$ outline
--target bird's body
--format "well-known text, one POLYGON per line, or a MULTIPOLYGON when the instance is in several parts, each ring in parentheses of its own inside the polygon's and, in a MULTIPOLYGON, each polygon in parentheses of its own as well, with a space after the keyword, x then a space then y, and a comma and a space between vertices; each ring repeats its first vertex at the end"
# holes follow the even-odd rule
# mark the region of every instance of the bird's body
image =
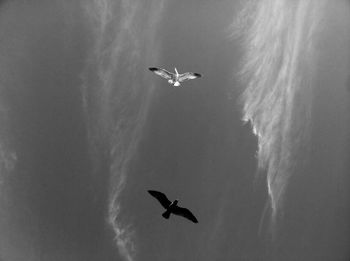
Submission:
POLYGON ((166 210, 162 215, 162 216, 167 219, 171 216, 170 215, 174 210, 175 209, 176 209, 178 201, 179 200, 175 200, 172 202, 171 203, 166 210))
POLYGON ((160 202, 160 203, 166 210, 162 215, 165 219, 169 219, 170 215, 173 214, 185 217, 195 223, 198 223, 198 221, 194 215, 188 209, 177 206, 178 200, 174 200, 172 203, 166 196, 166 195, 158 191, 150 190, 147 191, 160 202))
POLYGON ((177 87, 181 85, 181 82, 192 79, 195 79, 201 77, 201 74, 197 73, 188 72, 181 74, 180 75, 175 67, 175 73, 170 72, 164 69, 155 67, 150 67, 149 70, 162 77, 168 80, 168 83, 173 85, 173 86, 177 87))

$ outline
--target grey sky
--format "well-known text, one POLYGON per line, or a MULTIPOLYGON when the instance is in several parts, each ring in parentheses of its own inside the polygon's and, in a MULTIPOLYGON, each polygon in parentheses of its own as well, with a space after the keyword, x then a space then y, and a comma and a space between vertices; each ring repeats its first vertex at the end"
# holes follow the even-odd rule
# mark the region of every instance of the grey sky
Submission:
MULTIPOLYGON (((326 1, 307 19, 301 15, 315 5, 315 0, 310 0, 303 6, 299 0, 292 9, 284 9, 274 1, 259 1, 261 10, 273 7, 303 20, 281 20, 281 25, 291 29, 279 31, 277 22, 262 12, 263 23, 259 28, 271 29, 271 35, 258 30, 255 38, 232 38, 232 25, 242 8, 241 1, 225 0, 187 0, 167 1, 150 0, 50 1, 15 1, 2 1, 0 10, 0 260, 75 260, 203 260, 348 260, 350 238, 349 185, 350 139, 348 78, 350 65, 350 9, 348 1, 326 1), (292 171, 287 175, 280 175, 282 182, 273 183, 266 169, 258 169, 259 149, 265 138, 255 136, 250 124, 242 121, 249 100, 240 97, 249 82, 260 90, 250 101, 256 105, 251 121, 263 131, 265 125, 259 119, 270 107, 258 102, 269 96, 269 85, 257 84, 268 75, 281 75, 277 64, 269 63, 261 70, 247 66, 252 77, 243 81, 238 75, 242 66, 269 57, 274 61, 294 62, 285 75, 295 69, 296 79, 312 79, 311 88, 306 90, 290 84, 291 96, 278 97, 292 102, 295 107, 281 116, 292 116, 279 125, 277 131, 267 133, 268 137, 286 136, 294 138, 281 144, 292 156, 292 171), (161 217, 162 209, 147 193, 148 189, 160 190, 192 210, 199 221, 198 225, 173 215, 169 221, 161 217), (175 66, 180 72, 191 71, 203 74, 202 78, 184 83, 181 88, 175 88, 147 70, 155 65, 172 71, 175 66), (271 184, 282 184, 283 196, 278 204, 278 219, 271 220, 271 198, 277 195, 267 190, 271 184), (298 45, 298 36, 305 37, 316 31, 312 45, 313 56, 298 45), (267 46, 275 40, 281 42, 293 39, 293 43, 281 45, 282 55, 278 58, 267 46), (245 55, 256 47, 260 52, 244 61, 245 55), (306 137, 301 146, 294 146, 299 133, 306 137), (316 21, 322 21, 310 29, 297 29, 316 21), (258 39, 255 45, 248 45, 251 39, 258 39)), ((270 115, 272 120, 278 113, 274 111, 270 115)), ((302 37, 301 43, 310 43, 302 37)))

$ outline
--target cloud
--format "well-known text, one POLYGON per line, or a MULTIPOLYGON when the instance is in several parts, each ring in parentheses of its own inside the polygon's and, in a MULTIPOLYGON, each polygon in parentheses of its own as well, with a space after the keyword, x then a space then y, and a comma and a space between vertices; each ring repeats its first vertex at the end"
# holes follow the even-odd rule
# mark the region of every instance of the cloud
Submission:
POLYGON ((249 1, 236 22, 234 28, 234 35, 242 37, 244 45, 245 54, 241 72, 241 76, 246 88, 242 96, 243 106, 243 120, 251 123, 254 132, 258 137, 258 164, 260 169, 267 169, 267 182, 269 197, 269 205, 271 209, 271 224, 274 224, 278 215, 282 211, 284 198, 289 180, 295 169, 297 162, 297 156, 301 149, 307 147, 312 100, 313 79, 315 74, 316 54, 315 43, 317 35, 317 30, 325 1, 313 0, 300 0, 296 1, 280 0, 264 0, 260 1, 249 1))
POLYGON ((118 1, 106 0, 88 2, 85 6, 93 33, 94 46, 83 76, 83 89, 84 103, 89 131, 89 138, 91 145, 92 157, 97 165, 100 152, 104 150, 110 160, 110 183, 109 212, 108 221, 111 225, 115 233, 116 244, 121 255, 127 260, 134 260, 136 249, 133 238, 135 234, 129 224, 121 221, 122 207, 120 203, 120 196, 126 184, 129 164, 137 152, 137 148, 147 116, 154 88, 146 74, 147 63, 153 63, 157 60, 156 25, 161 17, 164 1, 125 0, 118 1))
POLYGON ((16 151, 12 148, 11 143, 12 137, 7 126, 9 126, 9 112, 5 102, 1 98, 0 103, 0 120, 2 127, 0 131, 0 196, 1 194, 1 186, 5 179, 7 175, 11 173, 15 167, 17 162, 17 155, 16 151))

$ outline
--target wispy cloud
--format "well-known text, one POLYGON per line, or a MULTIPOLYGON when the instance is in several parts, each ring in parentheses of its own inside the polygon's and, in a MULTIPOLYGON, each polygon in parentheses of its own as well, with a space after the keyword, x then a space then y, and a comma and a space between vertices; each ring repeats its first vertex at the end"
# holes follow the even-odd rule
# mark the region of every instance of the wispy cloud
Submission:
MULTIPOLYGON (((156 24, 160 19, 165 1, 123 0, 118 1, 108 0, 94 0, 86 5, 94 35, 94 48, 84 74, 84 80, 83 93, 92 150, 97 150, 102 147, 109 156, 111 162, 110 169, 110 184, 109 215, 108 220, 115 233, 116 243, 120 253, 126 260, 134 260, 136 252, 133 237, 134 233, 130 224, 121 222, 121 215, 122 207, 120 203, 120 195, 126 183, 129 163, 136 153, 138 144, 147 115, 154 88, 146 74, 147 62, 154 64, 157 58, 157 43, 155 42, 156 24)), ((94 157, 98 157, 95 152, 94 157)))
POLYGON ((6 177, 4 176, 8 174, 14 169, 17 159, 17 154, 13 151, 9 150, 11 149, 5 145, 0 143, 0 190, 1 192, 1 187, 3 180, 6 177))
POLYGON ((9 112, 5 104, 1 98, 0 101, 0 121, 1 125, 0 132, 0 196, 1 194, 1 187, 6 177, 14 168, 16 164, 17 160, 17 154, 13 149, 11 145, 11 139, 12 139, 7 126, 9 126, 9 112))
POLYGON ((283 207, 283 201, 289 179, 295 169, 297 154, 303 146, 307 147, 309 123, 312 103, 312 81, 315 73, 314 66, 316 62, 315 47, 315 42, 318 26, 325 1, 321 0, 299 0, 295 1, 281 0, 258 0, 248 2, 236 24, 235 33, 239 33, 244 41, 245 55, 241 75, 246 87, 242 97, 243 103, 243 120, 251 122, 254 133, 258 136, 258 160, 259 168, 266 169, 268 190, 272 217, 272 226, 283 207))

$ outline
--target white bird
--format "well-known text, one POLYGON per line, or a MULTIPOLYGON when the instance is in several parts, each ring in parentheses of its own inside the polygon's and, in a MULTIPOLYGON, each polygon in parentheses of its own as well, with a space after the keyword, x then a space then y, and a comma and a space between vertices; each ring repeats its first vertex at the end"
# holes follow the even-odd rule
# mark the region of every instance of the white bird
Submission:
POLYGON ((180 86, 180 83, 187 80, 194 79, 201 77, 202 75, 198 73, 188 72, 181 74, 180 75, 175 67, 175 73, 172 73, 162 68, 150 67, 149 70, 162 77, 168 80, 168 83, 171 84, 176 87, 180 86))

